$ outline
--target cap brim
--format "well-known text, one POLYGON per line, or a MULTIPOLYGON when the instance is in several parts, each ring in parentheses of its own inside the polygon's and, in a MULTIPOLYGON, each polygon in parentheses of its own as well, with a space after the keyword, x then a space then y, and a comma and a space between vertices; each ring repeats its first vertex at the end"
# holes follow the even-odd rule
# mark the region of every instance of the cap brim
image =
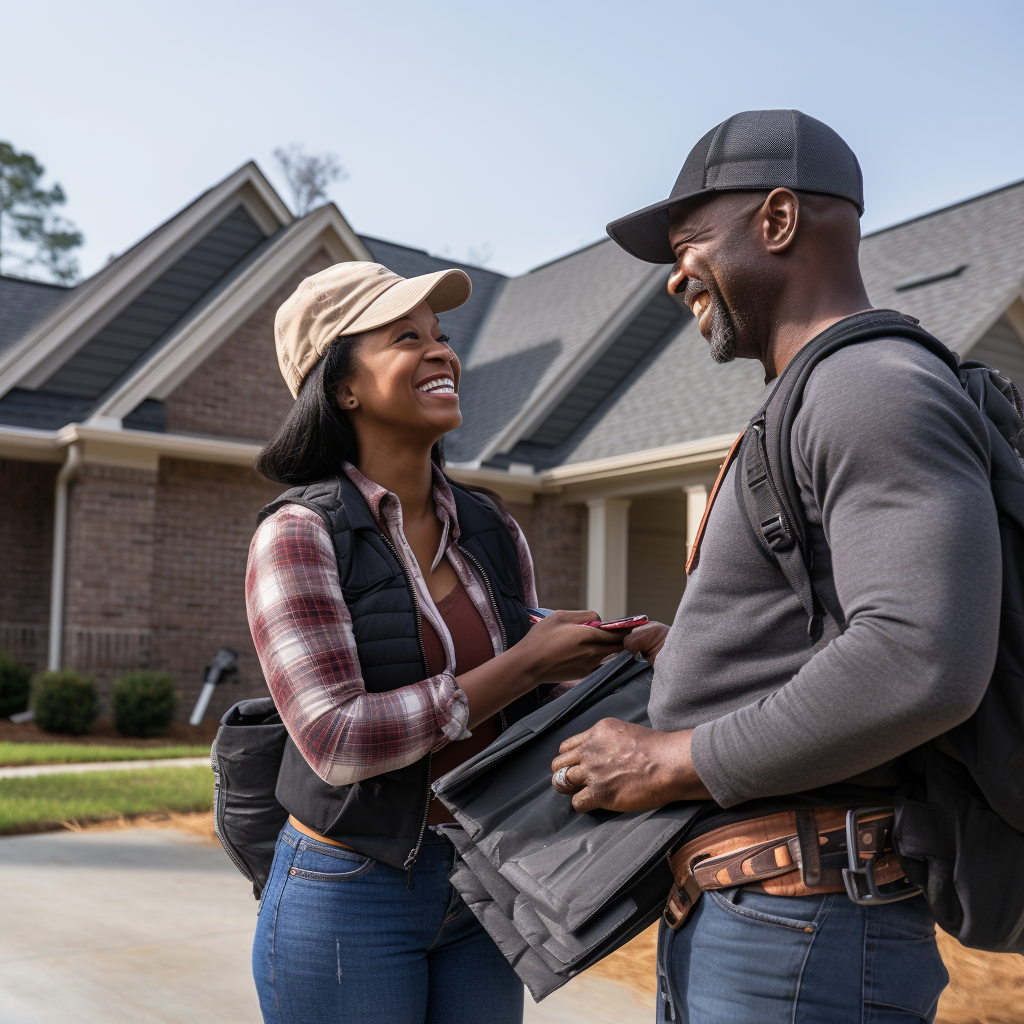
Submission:
POLYGON ((426 300, 435 315, 460 307, 470 298, 472 291, 472 282, 464 271, 454 268, 412 278, 400 280, 382 294, 346 328, 345 333, 352 334, 374 329, 395 321, 409 314, 426 300))
POLYGON ((699 199, 721 190, 703 189, 684 196, 672 197, 610 222, 606 228, 608 235, 621 247, 635 257, 650 263, 671 264, 676 261, 669 239, 669 210, 673 207, 699 199))

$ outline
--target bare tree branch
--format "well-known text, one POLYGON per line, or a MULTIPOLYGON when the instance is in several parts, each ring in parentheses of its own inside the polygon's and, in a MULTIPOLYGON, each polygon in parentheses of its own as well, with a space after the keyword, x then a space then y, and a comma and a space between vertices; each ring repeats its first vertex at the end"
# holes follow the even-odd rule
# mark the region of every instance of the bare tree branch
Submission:
POLYGON ((328 197, 327 189, 333 182, 346 180, 349 176, 335 154, 306 154, 301 146, 293 143, 287 150, 281 147, 276 148, 273 154, 281 167, 293 198, 297 215, 302 216, 328 197))

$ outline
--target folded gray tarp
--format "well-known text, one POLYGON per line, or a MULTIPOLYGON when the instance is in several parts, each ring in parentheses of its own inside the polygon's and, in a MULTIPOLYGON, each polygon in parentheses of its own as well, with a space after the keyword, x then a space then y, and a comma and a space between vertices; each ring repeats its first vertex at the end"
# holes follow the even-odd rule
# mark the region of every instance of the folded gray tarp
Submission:
POLYGON ((563 740, 609 717, 649 726, 647 711, 652 671, 648 664, 625 653, 604 665, 562 696, 512 726, 487 749, 434 783, 434 791, 459 822, 444 828, 461 855, 450 879, 535 997, 541 999, 633 937, 659 917, 673 881, 665 854, 676 845, 702 804, 675 804, 653 811, 622 813, 599 811, 581 815, 572 808, 571 798, 552 789, 550 764, 563 740))

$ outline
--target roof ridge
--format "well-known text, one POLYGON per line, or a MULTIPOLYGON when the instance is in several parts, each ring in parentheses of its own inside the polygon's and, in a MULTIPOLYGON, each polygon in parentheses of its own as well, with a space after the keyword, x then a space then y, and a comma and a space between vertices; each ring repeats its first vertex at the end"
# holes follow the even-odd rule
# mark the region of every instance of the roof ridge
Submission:
POLYGON ((605 237, 586 244, 578 248, 553 259, 537 265, 531 268, 525 274, 517 276, 525 276, 577 255, 601 244, 612 241, 612 239, 605 237))
POLYGON ((988 191, 976 194, 942 207, 937 208, 878 229, 862 236, 862 241, 879 235, 937 215, 1017 187, 1024 186, 1024 177, 988 191))
POLYGON ((425 249, 409 245, 364 232, 357 232, 358 238, 372 242, 377 242, 423 255, 429 258, 450 264, 456 268, 466 268, 494 275, 508 280, 509 275, 495 269, 454 259, 444 255, 435 253, 425 249))

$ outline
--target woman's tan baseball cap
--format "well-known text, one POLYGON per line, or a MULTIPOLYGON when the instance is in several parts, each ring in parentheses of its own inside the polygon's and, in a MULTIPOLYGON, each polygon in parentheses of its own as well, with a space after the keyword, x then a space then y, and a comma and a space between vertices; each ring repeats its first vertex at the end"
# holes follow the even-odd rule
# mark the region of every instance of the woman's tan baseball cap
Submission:
POLYGON ((336 337, 375 329, 404 317, 426 300, 435 314, 458 308, 469 299, 472 289, 470 278, 462 270, 450 269, 408 279, 401 277, 382 265, 368 262, 347 262, 334 265, 302 281, 277 312, 275 322, 275 340, 280 369, 293 397, 297 397, 302 381, 336 337))

